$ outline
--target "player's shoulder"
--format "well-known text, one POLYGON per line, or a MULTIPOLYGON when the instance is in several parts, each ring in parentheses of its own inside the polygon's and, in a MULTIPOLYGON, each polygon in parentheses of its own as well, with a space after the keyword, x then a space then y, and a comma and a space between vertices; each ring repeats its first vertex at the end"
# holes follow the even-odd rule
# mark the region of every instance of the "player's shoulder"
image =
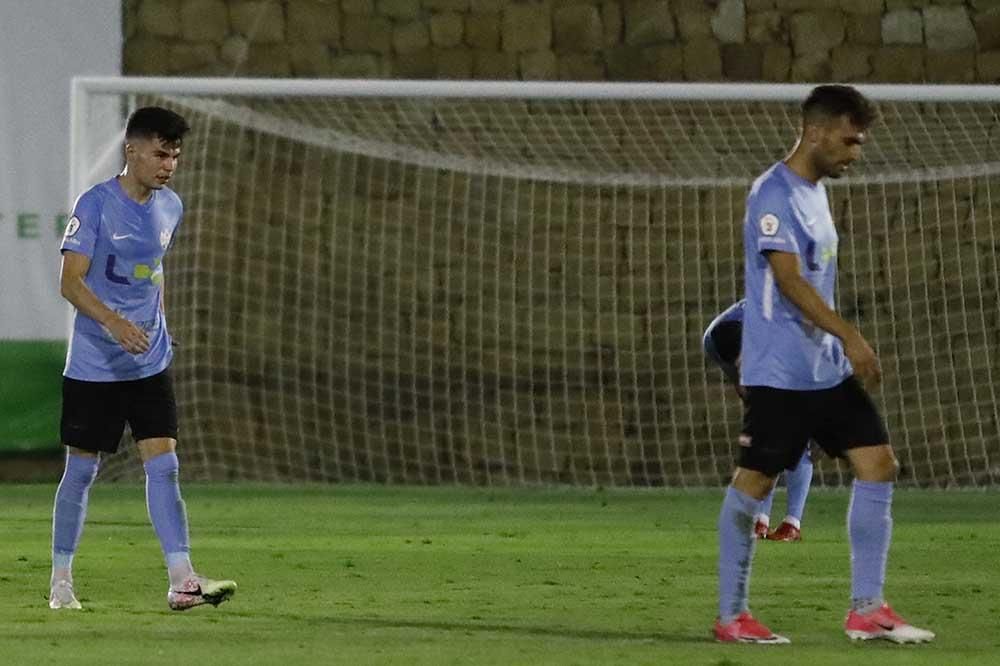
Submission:
POLYGON ((750 225, 760 224, 765 218, 770 221, 767 225, 771 232, 764 230, 765 235, 772 235, 777 228, 776 222, 791 221, 796 217, 792 204, 794 197, 793 188, 785 173, 786 168, 781 161, 770 167, 755 180, 746 201, 747 215, 745 219, 745 224, 750 225))
POLYGON ((168 187, 163 187, 158 192, 158 204, 169 211, 178 215, 183 211, 183 203, 181 197, 175 191, 168 187))
POLYGON ((79 195, 73 205, 73 210, 76 217, 99 214, 108 198, 113 196, 111 185, 112 179, 95 184, 79 195))
POLYGON ((166 200, 177 205, 181 205, 182 201, 180 196, 177 192, 172 189, 168 187, 163 186, 160 191, 164 196, 166 200))
POLYGON ((109 196, 113 196, 113 186, 114 178, 112 178, 95 184, 78 196, 77 201, 103 201, 109 196))
POLYGON ((746 303, 746 299, 740 299, 718 314, 710 323, 703 334, 708 337, 719 325, 724 323, 733 324, 742 324, 746 303))
POLYGON ((744 298, 738 300, 721 313, 718 318, 722 321, 741 321, 743 318, 746 305, 746 299, 744 298))
POLYGON ((791 192, 791 187, 782 170, 783 162, 777 162, 762 173, 753 183, 750 189, 749 197, 751 201, 767 200, 778 197, 787 198, 791 192))

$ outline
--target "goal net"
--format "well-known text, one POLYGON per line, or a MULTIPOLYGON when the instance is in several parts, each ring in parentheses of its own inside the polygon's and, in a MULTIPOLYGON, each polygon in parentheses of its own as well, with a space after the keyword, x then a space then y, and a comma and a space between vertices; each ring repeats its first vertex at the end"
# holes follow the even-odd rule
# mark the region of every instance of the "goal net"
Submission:
MULTIPOLYGON (((389 483, 550 484, 693 487, 725 484, 732 468, 741 415, 740 401, 702 354, 701 333, 710 320, 742 295, 742 217, 748 184, 788 150, 797 134, 798 105, 809 86, 129 79, 77 79, 74 93, 73 196, 120 168, 121 132, 127 112, 142 104, 162 104, 185 115, 192 126, 174 185, 186 204, 185 219, 165 266, 167 316, 178 345, 175 361, 185 479, 371 481, 389 483)), ((838 308, 877 348, 885 380, 875 395, 887 421, 905 484, 934 487, 994 485, 1000 477, 1000 352, 1000 198, 1000 92, 978 87, 860 86, 879 103, 882 115, 850 176, 827 184, 840 235, 838 308)), ((133 478, 141 471, 129 446, 103 466, 106 477, 133 478)), ((836 486, 847 481, 847 469, 818 455, 816 482, 836 486)))

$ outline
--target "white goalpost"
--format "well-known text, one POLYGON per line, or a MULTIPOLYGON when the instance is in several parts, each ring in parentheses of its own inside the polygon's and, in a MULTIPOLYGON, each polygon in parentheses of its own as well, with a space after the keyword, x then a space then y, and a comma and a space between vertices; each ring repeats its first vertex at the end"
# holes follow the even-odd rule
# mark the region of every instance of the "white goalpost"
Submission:
MULTIPOLYGON (((212 480, 376 481, 388 483, 567 484, 692 487, 721 485, 730 473, 742 412, 737 398, 702 356, 700 335, 711 318, 742 295, 742 213, 751 180, 786 152, 796 135, 798 106, 811 85, 647 84, 141 78, 75 78, 72 99, 71 198, 119 169, 123 119, 136 106, 159 103, 185 115, 192 126, 173 186, 186 202, 185 219, 165 267, 168 322, 179 343, 175 360, 185 478, 212 480)), ((924 487, 987 487, 1000 481, 1000 266, 1000 118, 1000 89, 989 86, 858 85, 880 106, 881 117, 850 177, 826 184, 840 234, 838 307, 878 349, 885 380, 877 395, 903 468, 901 483, 924 487)), ((109 459, 103 474, 124 479, 141 475, 133 451, 109 459)), ((824 459, 817 465, 816 482, 831 486, 845 483, 845 468, 824 459)))

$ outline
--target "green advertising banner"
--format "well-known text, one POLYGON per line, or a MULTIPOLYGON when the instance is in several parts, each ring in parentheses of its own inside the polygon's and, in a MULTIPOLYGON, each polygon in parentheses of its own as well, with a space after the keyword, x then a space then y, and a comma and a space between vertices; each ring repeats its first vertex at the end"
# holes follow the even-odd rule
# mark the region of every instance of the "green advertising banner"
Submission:
POLYGON ((0 341, 0 401, 0 453, 46 450, 56 450, 60 447, 59 432, 61 376, 66 352, 66 343, 61 341, 0 341))

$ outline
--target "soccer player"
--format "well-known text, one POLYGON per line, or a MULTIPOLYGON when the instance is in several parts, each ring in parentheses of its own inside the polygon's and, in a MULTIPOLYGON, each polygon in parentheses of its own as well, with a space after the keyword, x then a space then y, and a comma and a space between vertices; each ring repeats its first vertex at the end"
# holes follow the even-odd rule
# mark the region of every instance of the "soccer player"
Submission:
MULTIPOLYGON (((808 446, 794 468, 785 472, 787 491, 787 513, 781 524, 776 529, 768 531, 774 492, 769 493, 763 502, 754 522, 754 534, 756 538, 784 542, 796 542, 801 540, 801 521, 813 474, 813 465, 808 446)), ((708 358, 718 365, 726 377, 731 381, 742 400, 745 393, 739 383, 739 363, 745 301, 741 299, 716 317, 708 326, 703 336, 703 347, 708 358)))
POLYGON ((877 112, 871 102, 851 86, 824 85, 814 88, 802 104, 799 137, 790 155, 766 170, 750 187, 744 221, 745 293, 740 384, 747 388, 739 460, 719 515, 719 616, 714 625, 714 637, 723 642, 787 643, 789 639, 776 634, 750 614, 748 600, 750 572, 755 545, 753 521, 779 472, 797 462, 810 438, 829 454, 847 458, 855 475, 847 518, 851 557, 851 602, 844 629, 851 639, 886 639, 900 643, 932 641, 934 633, 912 626, 895 613, 882 596, 892 527, 891 504, 897 465, 883 421, 862 383, 875 383, 881 378, 877 356, 858 330, 833 311, 838 238, 821 179, 841 177, 858 157, 877 112))
POLYGON ((190 559, 186 509, 178 487, 177 428, 176 405, 169 367, 173 354, 163 308, 163 259, 182 217, 182 200, 166 186, 176 169, 184 135, 190 128, 183 117, 163 108, 147 107, 136 110, 128 120, 125 137, 125 168, 121 174, 91 188, 77 200, 62 241, 61 293, 74 307, 73 328, 64 372, 61 438, 67 449, 65 471, 56 493, 53 514, 52 569, 49 605, 51 609, 81 609, 73 588, 72 564, 83 528, 90 488, 98 471, 100 452, 115 452, 128 422, 145 468, 147 510, 164 554, 169 577, 168 604, 172 610, 185 610, 201 604, 219 604, 234 595, 236 582, 211 580, 195 574, 190 559))

